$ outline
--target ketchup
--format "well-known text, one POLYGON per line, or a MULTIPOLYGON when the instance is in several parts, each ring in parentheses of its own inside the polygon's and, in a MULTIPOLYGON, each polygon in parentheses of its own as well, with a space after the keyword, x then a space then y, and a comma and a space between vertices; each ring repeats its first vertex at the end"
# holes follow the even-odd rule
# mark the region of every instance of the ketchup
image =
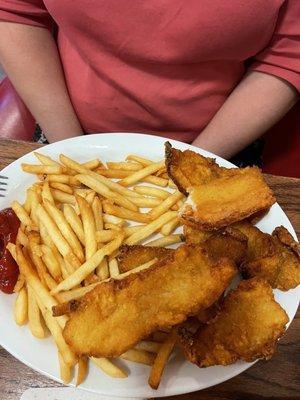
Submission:
POLYGON ((13 210, 10 207, 1 211, 0 212, 0 290, 6 293, 12 293, 15 285, 18 278, 19 272, 18 266, 8 250, 7 251, 6 247, 9 242, 15 243, 18 230, 20 222, 13 210))

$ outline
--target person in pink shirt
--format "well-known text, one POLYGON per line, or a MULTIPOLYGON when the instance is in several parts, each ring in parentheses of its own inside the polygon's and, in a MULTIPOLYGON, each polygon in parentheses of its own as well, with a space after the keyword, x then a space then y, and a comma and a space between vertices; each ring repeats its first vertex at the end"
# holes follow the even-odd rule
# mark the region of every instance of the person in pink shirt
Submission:
POLYGON ((300 87, 300 0, 100 0, 96 1, 68 0, 0 0, 0 60, 11 81, 40 126, 50 142, 87 133, 127 131, 152 133, 188 142, 227 158, 232 156, 259 137, 286 114, 297 101, 300 87), (57 26, 57 34, 54 40, 53 26, 57 26))

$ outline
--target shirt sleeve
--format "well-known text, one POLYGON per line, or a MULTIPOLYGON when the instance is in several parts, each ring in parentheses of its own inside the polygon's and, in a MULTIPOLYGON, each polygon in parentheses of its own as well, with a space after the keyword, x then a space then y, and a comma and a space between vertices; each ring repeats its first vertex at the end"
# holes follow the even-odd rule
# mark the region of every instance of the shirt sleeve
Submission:
POLYGON ((256 55, 250 69, 251 70, 267 73, 281 78, 287 81, 299 91, 300 91, 300 0, 287 0, 280 9, 276 27, 270 42, 266 48, 256 55))
POLYGON ((0 0, 0 21, 12 22, 51 29, 53 21, 44 4, 43 0, 0 0))

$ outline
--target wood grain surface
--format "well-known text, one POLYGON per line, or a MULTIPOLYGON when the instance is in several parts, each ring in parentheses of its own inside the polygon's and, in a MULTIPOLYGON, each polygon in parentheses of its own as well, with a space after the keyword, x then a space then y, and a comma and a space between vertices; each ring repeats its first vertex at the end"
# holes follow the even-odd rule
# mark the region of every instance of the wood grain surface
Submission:
MULTIPOLYGON (((242 374, 214 387, 202 391, 179 396, 168 397, 168 399, 177 400, 235 400, 300 399, 300 314, 299 310, 287 333, 280 342, 277 352, 271 360, 258 362, 242 374)), ((0 347, 0 400, 17 400, 26 389, 38 387, 56 387, 60 385, 34 371, 20 362, 0 347)), ((266 179, 274 191, 278 202, 290 219, 299 239, 300 235, 300 179, 266 175, 266 179)), ((0 170, 16 159, 29 152, 40 147, 40 145, 24 142, 20 142, 0 139, 0 170)))

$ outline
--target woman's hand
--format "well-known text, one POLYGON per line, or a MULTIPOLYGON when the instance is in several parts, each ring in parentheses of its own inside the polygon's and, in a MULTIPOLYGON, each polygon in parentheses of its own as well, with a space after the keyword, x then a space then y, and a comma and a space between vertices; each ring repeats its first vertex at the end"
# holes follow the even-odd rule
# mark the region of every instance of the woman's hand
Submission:
POLYGON ((50 32, 44 28, 7 22, 0 22, 0 61, 11 81, 25 103, 46 135, 49 142, 53 142, 59 140, 83 134, 81 126, 71 103, 66 86, 62 68, 57 48, 54 40, 50 32))
POLYGON ((207 126, 198 137, 194 140, 193 145, 203 148, 227 159, 233 156, 263 134, 286 114, 297 101, 299 97, 297 90, 286 81, 275 76, 259 72, 253 71, 248 74, 237 86, 207 126))

